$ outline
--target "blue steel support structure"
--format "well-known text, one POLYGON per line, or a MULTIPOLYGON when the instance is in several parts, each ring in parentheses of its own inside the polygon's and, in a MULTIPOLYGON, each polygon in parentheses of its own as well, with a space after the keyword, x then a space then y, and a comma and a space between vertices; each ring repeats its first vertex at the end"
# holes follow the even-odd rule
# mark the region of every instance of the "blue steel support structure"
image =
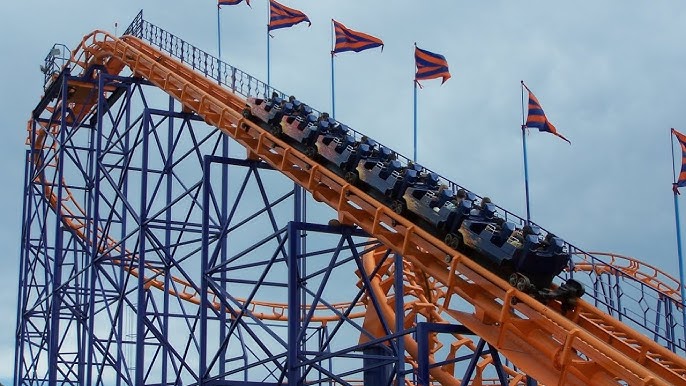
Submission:
MULTIPOLYGON (((130 75, 112 76, 95 68, 81 78, 64 71, 46 90, 31 119, 25 183, 14 384, 117 385, 202 384, 206 385, 359 384, 365 380, 428 382, 428 357, 443 354, 435 336, 449 336, 452 343, 462 340, 462 330, 432 330, 433 323, 452 327, 455 322, 433 307, 444 288, 388 251, 367 272, 365 255, 379 246, 356 228, 325 224, 337 214, 321 205, 306 209, 306 192, 259 161, 246 156, 223 135, 144 80, 130 75), (422 340, 424 351, 408 362, 413 339, 422 340), (399 317, 390 320, 388 306, 399 317)), ((574 273, 593 289, 590 298, 614 316, 648 331, 674 351, 683 352, 682 323, 673 301, 617 272, 574 273)), ((165 50, 237 92, 252 95, 272 90, 225 63, 207 69, 207 55, 164 31, 139 20, 129 31, 165 50)), ((476 340, 470 347, 462 346, 439 363, 443 367, 465 365, 452 372, 456 379, 469 379, 471 364, 492 355, 491 375, 502 382, 505 376, 493 350, 484 351, 476 340)))

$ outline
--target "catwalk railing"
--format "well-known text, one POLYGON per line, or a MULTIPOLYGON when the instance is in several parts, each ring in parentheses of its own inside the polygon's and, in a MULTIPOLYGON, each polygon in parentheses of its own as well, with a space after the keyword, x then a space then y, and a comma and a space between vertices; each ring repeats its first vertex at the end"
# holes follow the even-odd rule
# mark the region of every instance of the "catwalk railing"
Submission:
MULTIPOLYGON (((588 275, 584 281, 588 285, 587 296, 592 298, 595 305, 617 319, 634 327, 671 350, 677 352, 686 353, 686 327, 680 294, 679 282, 672 277, 634 259, 630 259, 632 263, 623 265, 611 264, 617 261, 610 255, 589 253, 574 245, 566 242, 566 247, 575 258, 566 276, 588 275)), ((137 37, 165 52, 244 98, 250 97, 269 96, 274 92, 284 97, 288 94, 276 89, 247 73, 190 44, 171 33, 143 19, 142 10, 123 34, 137 37)), ((520 225, 525 225, 525 219, 499 206, 498 213, 507 220, 520 225)), ((455 191, 468 188, 441 176, 441 182, 455 191)), ((351 128, 354 137, 359 140, 364 134, 351 128)), ((398 153, 398 158, 407 165, 410 159, 398 153)), ((535 223, 544 234, 549 233, 546 229, 535 223)))

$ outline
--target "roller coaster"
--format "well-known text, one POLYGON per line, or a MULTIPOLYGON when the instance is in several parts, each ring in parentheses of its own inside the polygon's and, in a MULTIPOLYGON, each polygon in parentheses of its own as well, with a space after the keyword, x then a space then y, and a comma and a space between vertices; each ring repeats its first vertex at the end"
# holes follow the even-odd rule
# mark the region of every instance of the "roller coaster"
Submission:
MULTIPOLYGON (((543 303, 477 263, 469 249, 455 249, 280 137, 244 116, 246 100, 285 94, 143 19, 141 12, 121 37, 94 30, 71 52, 61 56, 61 46, 54 46, 44 63, 45 89, 28 123, 14 385, 478 385, 686 385, 684 302, 677 279, 631 257, 587 252, 565 242, 564 249, 572 258, 553 283, 573 280, 584 285, 585 295, 566 311, 559 300, 543 303)), ((499 206, 496 211, 507 221, 524 227, 524 220, 499 206)), ((454 191, 465 188, 440 176, 442 184, 454 191)), ((355 141, 363 134, 350 130, 355 141)))

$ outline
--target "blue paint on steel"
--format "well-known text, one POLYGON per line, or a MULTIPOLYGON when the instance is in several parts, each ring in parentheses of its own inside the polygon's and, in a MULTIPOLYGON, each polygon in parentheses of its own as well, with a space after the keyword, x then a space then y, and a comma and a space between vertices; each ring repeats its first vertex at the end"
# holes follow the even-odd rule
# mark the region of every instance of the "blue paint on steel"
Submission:
POLYGON ((148 208, 148 168, 150 135, 152 130, 151 119, 148 110, 143 110, 142 137, 141 198, 139 212, 138 251, 137 262, 138 273, 137 284, 136 321, 136 334, 135 381, 137 385, 145 385, 145 352, 146 344, 145 340, 146 332, 146 294, 145 279, 147 270, 146 267, 146 227, 148 208))
MULTIPOLYGON (((287 332, 288 338, 287 361, 287 378, 289 384, 300 384, 300 380, 301 372, 299 364, 300 358, 300 350, 302 342, 299 338, 301 327, 300 321, 301 317, 300 279, 299 258, 301 250, 299 228, 292 223, 289 223, 288 228, 288 309, 288 323, 287 332)), ((300 194, 296 193, 296 200, 300 194)))
POLYGON ((207 330, 208 326, 207 311, 210 306, 207 296, 209 286, 207 277, 210 239, 209 238, 209 224, 210 226, 209 215, 211 183, 211 160, 206 155, 203 159, 203 179, 202 204, 205 209, 202 213, 202 237, 201 268, 200 272, 201 276, 200 285, 201 300, 200 313, 200 338, 199 369, 198 373, 200 377, 198 384, 202 386, 208 374, 207 365, 207 337, 208 339, 207 330))
MULTIPOLYGON (((57 383, 57 377, 59 373, 59 353, 60 343, 59 339, 60 333, 60 308, 61 310, 63 292, 61 288, 62 283, 63 253, 63 236, 64 232, 62 220, 63 185, 64 167, 63 163, 58 164, 58 179, 52 183, 57 184, 57 203, 55 229, 55 245, 54 260, 52 268, 52 291, 53 295, 50 307, 50 320, 49 331, 50 333, 48 351, 48 382, 52 385, 57 383)), ((64 143, 68 129, 67 120, 67 110, 68 102, 67 98, 68 92, 68 77, 64 77, 62 81, 61 90, 61 96, 60 131, 59 133, 60 143, 64 143)), ((60 146, 59 153, 60 159, 65 157, 64 151, 64 147, 60 146)))
POLYGON ((477 365, 480 358, 483 353, 486 341, 480 338, 475 349, 468 365, 462 378, 461 382, 461 386, 468 386, 471 382, 472 377, 477 365))
POLYGON ((488 345, 490 349, 490 353, 493 365, 498 376, 501 386, 508 386, 509 384, 508 380, 508 376, 504 369, 501 361, 500 356, 497 350, 494 346, 489 343, 488 345))

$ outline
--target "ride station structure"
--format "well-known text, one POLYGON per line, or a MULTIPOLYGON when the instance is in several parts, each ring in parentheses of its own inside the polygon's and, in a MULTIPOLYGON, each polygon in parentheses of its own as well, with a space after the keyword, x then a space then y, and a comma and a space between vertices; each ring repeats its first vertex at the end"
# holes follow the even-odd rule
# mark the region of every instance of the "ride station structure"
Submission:
MULTIPOLYGON (((584 285, 585 295, 564 311, 560 301, 542 303, 476 262, 467 249, 456 250, 284 140, 243 115, 247 99, 286 95, 143 19, 141 12, 121 37, 97 30, 85 36, 80 45, 67 55, 56 45, 45 60, 45 91, 28 123, 14 385, 498 385, 686 385, 684 302, 678 280, 638 260, 618 255, 586 252, 568 243, 564 247, 573 258, 554 283, 572 279, 584 285)), ((524 220, 500 208, 508 220, 522 226, 524 220)), ((460 185, 443 180, 454 191, 460 185)))

